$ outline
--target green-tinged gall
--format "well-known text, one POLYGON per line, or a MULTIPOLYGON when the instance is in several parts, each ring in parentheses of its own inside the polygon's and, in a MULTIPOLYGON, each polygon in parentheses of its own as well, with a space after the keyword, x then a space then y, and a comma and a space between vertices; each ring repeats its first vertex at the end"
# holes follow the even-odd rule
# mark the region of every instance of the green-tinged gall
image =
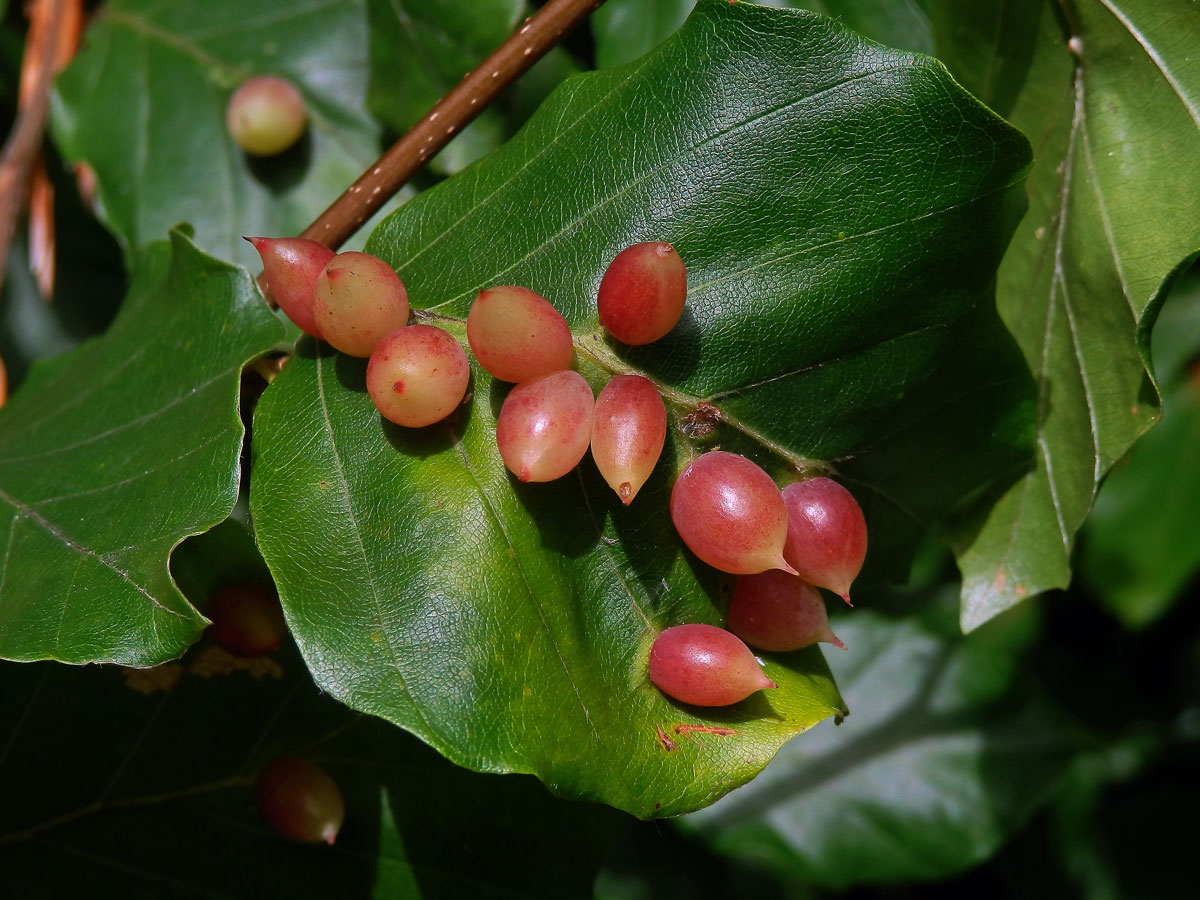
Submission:
POLYGON ((308 117, 303 99, 298 91, 289 81, 273 76, 259 76, 244 82, 231 96, 226 109, 226 126, 235 142, 247 153, 256 156, 272 156, 283 152, 295 144, 306 130, 308 117))
POLYGON ((379 342, 370 357, 366 373, 367 390, 375 406, 386 419, 406 427, 422 427, 443 420, 462 403, 470 379, 470 366, 461 344, 446 331, 432 326, 417 324, 391 332, 379 342))

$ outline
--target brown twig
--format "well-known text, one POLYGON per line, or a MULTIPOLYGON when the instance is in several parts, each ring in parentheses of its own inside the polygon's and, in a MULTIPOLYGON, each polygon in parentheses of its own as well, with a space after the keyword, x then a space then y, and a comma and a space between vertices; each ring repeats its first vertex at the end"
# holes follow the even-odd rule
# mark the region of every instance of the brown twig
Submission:
POLYGON ((335 250, 407 182, 420 168, 493 101, 495 97, 553 47, 566 33, 602 4, 605 0, 550 0, 444 97, 300 235, 335 250))
POLYGON ((34 0, 30 9, 30 25, 22 68, 18 113, 0 157, 0 284, 3 283, 4 265, 15 230, 17 219, 26 202, 30 171, 41 148, 46 121, 51 83, 61 51, 64 29, 70 27, 71 18, 68 14, 68 0, 34 0))
MULTIPOLYGON (((55 191, 46 166, 43 153, 39 151, 33 163, 29 178, 28 256, 30 269, 34 275, 42 299, 47 302, 52 298, 56 276, 56 232, 54 199, 55 191)), ((55 38, 53 74, 61 73, 77 52, 83 19, 83 0, 66 0, 60 17, 50 20, 48 4, 36 4, 30 26, 30 41, 38 29, 53 31, 55 38)), ((31 59, 21 72, 19 107, 27 104, 35 82, 31 59)))

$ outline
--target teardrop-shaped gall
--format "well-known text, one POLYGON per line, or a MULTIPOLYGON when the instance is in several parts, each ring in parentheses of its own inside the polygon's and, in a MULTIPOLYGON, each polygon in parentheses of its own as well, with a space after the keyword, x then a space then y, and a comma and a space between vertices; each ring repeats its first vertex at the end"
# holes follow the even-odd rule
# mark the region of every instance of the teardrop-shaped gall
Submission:
POLYGON ((818 642, 828 642, 845 650, 845 646, 834 634, 829 624, 823 598, 816 589, 796 576, 779 570, 773 570, 755 575, 743 575, 738 578, 727 616, 727 628, 750 645, 767 651, 782 652, 797 650, 818 642))
POLYGON ((776 568, 794 573, 783 557, 783 548, 787 537, 788 517, 780 492, 768 474, 752 461, 732 452, 712 450, 693 460, 678 477, 672 491, 670 506, 672 520, 683 542, 702 560, 720 570, 734 574, 753 574, 776 568))
POLYGON ((387 420, 406 427, 423 427, 444 419, 461 404, 469 383, 470 369, 466 354, 458 340, 442 329, 422 324, 415 324, 397 330, 386 336, 377 344, 369 359, 366 374, 367 391, 375 406, 387 420))
POLYGON ((782 492, 788 515, 788 536, 783 555, 804 581, 832 591, 850 603, 849 588, 863 566, 867 547, 867 529, 864 515, 853 495, 838 483, 823 476, 787 485, 782 492))
POLYGON ((303 97, 289 81, 275 76, 258 76, 245 81, 231 96, 226 108, 226 127, 233 139, 246 153, 256 156, 272 156, 283 152, 296 143, 304 133, 308 119, 303 97))
POLYGON ((314 289, 314 316, 325 340, 343 353, 362 358, 369 357, 379 341, 395 330, 406 326, 409 314, 409 304, 405 287, 395 271, 384 261, 370 254, 348 250, 331 259, 319 276, 314 289))
POLYGON ((668 628, 659 635, 651 649, 649 661, 649 678, 658 688, 671 697, 681 702, 699 706, 724 706, 739 702, 758 690, 778 687, 764 673, 748 647, 737 637, 724 629, 704 624, 686 624, 668 628))
POLYGON ((275 589, 251 582, 242 582, 228 585, 216 591, 210 598, 204 613, 211 622, 209 632, 217 643, 234 654, 246 657, 262 656, 276 651, 288 630, 275 589))
POLYGON ((325 267, 335 255, 334 251, 313 241, 301 238, 246 237, 260 255, 264 269, 264 275, 270 295, 293 323, 311 336, 321 339, 322 335, 313 314, 314 290, 318 278, 325 267))
POLYGON ((665 405, 654 383, 641 375, 618 375, 611 379, 597 397, 593 419, 591 442, 592 455, 601 474, 625 505, 629 504, 653 471, 664 445, 667 425, 665 405))
POLYGON ((292 840, 309 843, 324 842, 332 846, 344 820, 344 802, 341 790, 324 769, 304 759, 284 756, 274 759, 262 768, 255 782, 255 799, 260 812, 275 830, 292 840))
POLYGON ((633 245, 620 252, 607 269, 599 287, 597 304, 599 321, 614 338, 628 345, 644 345, 662 338, 678 323, 684 308, 687 290, 686 267, 671 244, 658 242, 647 242, 633 245))
POLYGON ((467 335, 472 351, 485 370, 501 381, 519 383, 569 368, 573 358, 573 348, 570 330, 564 318, 550 302, 530 289, 518 286, 497 286, 480 291, 467 316, 467 335))
POLYGON ((588 448, 591 433, 594 399, 590 386, 578 373, 568 369, 516 385, 504 400, 497 422, 496 437, 498 448, 507 468, 523 482, 542 482, 554 480, 570 472, 582 459, 588 448))

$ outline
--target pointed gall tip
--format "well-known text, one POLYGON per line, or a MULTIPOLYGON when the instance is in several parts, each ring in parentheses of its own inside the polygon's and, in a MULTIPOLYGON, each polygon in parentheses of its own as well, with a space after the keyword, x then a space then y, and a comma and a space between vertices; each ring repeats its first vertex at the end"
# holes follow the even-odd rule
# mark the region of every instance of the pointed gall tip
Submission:
POLYGON ((256 236, 243 236, 243 239, 252 244, 255 248, 257 250, 261 251, 262 244, 268 240, 268 238, 256 236))
POLYGON ((847 605, 853 607, 853 604, 850 597, 848 589, 838 595, 843 598, 847 605))
POLYGON ((323 839, 328 846, 333 846, 335 843, 337 832, 331 829, 324 832, 323 839))
POLYGON ((621 483, 617 489, 617 492, 622 502, 625 506, 629 506, 633 498, 633 493, 631 484, 627 481, 621 483))
POLYGON ((528 466, 522 466, 518 475, 518 480, 522 482, 529 482, 531 474, 528 466))
POLYGON ((763 674, 762 678, 761 689, 777 689, 778 685, 763 674))
POLYGON ((799 576, 798 571, 788 564, 781 554, 777 563, 771 568, 779 569, 796 576, 799 576))
POLYGON ((827 634, 823 639, 823 641, 831 644, 845 651, 848 649, 844 643, 830 630, 828 630, 827 634))

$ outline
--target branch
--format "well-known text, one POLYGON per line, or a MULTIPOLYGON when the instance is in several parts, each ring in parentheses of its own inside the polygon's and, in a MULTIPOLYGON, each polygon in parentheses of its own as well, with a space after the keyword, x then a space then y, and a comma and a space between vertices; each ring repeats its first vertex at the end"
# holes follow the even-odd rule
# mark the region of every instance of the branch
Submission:
POLYGON ((69 18, 65 15, 66 0, 36 0, 30 15, 31 22, 25 53, 19 110, 12 129, 0 156, 0 284, 3 283, 4 270, 18 215, 24 206, 30 170, 42 144, 48 107, 50 88, 60 41, 59 33, 69 18))
POLYGON ((300 235, 335 250, 388 200, 433 156, 492 102, 494 98, 557 44, 564 34, 602 4, 605 0, 550 0, 444 97, 300 235))

